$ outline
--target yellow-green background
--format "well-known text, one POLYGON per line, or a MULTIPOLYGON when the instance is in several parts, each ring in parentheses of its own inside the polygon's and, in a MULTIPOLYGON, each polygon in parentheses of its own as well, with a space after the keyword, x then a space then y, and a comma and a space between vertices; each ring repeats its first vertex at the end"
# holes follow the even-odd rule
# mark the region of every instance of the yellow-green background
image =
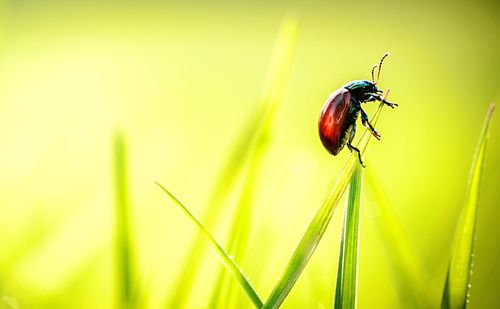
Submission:
MULTIPOLYGON (((260 98, 281 20, 290 11, 300 22, 297 47, 283 102, 274 123, 271 144, 256 191, 249 257, 243 266, 261 295, 267 297, 320 203, 330 181, 339 172, 348 152, 332 158, 323 148, 317 136, 317 116, 328 94, 350 80, 369 78, 369 70, 385 51, 390 51, 379 87, 391 89, 390 99, 401 104, 397 110, 384 109, 378 127, 383 141, 371 143, 366 155, 367 173, 378 179, 410 245, 427 268, 430 289, 439 296, 444 283, 454 226, 461 208, 474 149, 488 104, 500 98, 500 7, 496 1, 302 1, 39 1, 15 0, 2 2, 0 20, 0 289, 3 303, 17 302, 21 308, 109 308, 116 303, 112 248, 114 216, 111 143, 114 130, 120 129, 127 138, 134 252, 138 275, 136 282, 144 289, 147 307, 157 308, 166 301, 196 233, 192 225, 153 183, 158 179, 176 193, 195 213, 201 215, 212 186, 236 138, 260 98)), ((500 308, 500 239, 498 229, 500 213, 500 118, 494 115, 482 184, 471 308, 500 308)), ((362 210, 358 300, 360 308, 398 308, 400 304, 386 246, 377 231, 378 215, 367 187, 362 210)), ((332 305, 342 210, 338 208, 325 238, 283 306, 287 308, 328 308, 332 305)), ((207 254, 188 307, 205 309, 219 262, 212 254, 207 254)), ((221 223, 214 236, 223 239, 227 225, 221 223)), ((230 219, 231 208, 226 208, 222 223, 230 219)), ((365 108, 370 115, 374 110, 374 104, 365 108)))

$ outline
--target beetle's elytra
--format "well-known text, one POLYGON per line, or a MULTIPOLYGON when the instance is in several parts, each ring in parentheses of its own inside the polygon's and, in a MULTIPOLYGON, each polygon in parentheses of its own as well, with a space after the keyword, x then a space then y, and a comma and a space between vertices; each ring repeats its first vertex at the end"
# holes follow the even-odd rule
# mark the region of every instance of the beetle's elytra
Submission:
POLYGON ((318 124, 320 138, 325 148, 333 155, 337 155, 343 148, 346 144, 350 151, 357 151, 360 165, 365 166, 362 160, 360 150, 352 145, 356 130, 356 121, 360 113, 363 126, 368 125, 374 137, 380 140, 380 135, 370 123, 367 115, 361 106, 361 103, 375 101, 379 101, 393 108, 399 105, 387 101, 380 95, 383 91, 379 90, 376 86, 379 80, 381 68, 384 60, 389 54, 387 52, 380 61, 379 65, 374 65, 371 71, 372 81, 366 80, 356 80, 348 83, 330 95, 322 109, 318 124), (376 82, 374 78, 374 71, 378 66, 377 78, 376 82))

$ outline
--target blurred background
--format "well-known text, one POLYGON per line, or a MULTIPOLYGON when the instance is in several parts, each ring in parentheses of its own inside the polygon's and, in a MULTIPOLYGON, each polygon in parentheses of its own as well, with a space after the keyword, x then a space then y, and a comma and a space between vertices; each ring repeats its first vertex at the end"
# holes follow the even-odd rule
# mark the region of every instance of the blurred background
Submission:
MULTIPOLYGON (((153 182, 159 181, 175 193, 201 219, 215 183, 250 115, 256 112, 265 87, 274 48, 284 16, 292 16, 299 22, 297 40, 282 100, 273 119, 267 147, 253 192, 247 257, 241 265, 263 298, 268 296, 320 204, 324 194, 348 157, 347 149, 334 158, 325 151, 318 138, 316 118, 330 93, 352 79, 370 79, 370 68, 387 51, 391 52, 382 70, 380 88, 391 88, 390 100, 399 103, 397 110, 384 109, 377 127, 383 140, 371 142, 365 156, 366 172, 361 221, 358 308, 386 308, 413 307, 401 297, 391 261, 391 250, 380 231, 380 203, 371 184, 375 184, 401 229, 401 235, 420 263, 437 308, 446 274, 454 228, 464 200, 471 161, 488 104, 500 99, 500 4, 496 1, 247 1, 120 1, 2 0, 0 19, 0 299, 4 308, 119 308, 114 256, 115 205, 113 171, 113 135, 121 131, 127 152, 130 235, 134 269, 133 285, 141 299, 141 308, 162 308, 169 302, 198 231, 153 182)), ((500 213, 500 118, 494 115, 481 192, 470 308, 499 308, 500 236, 497 226, 500 213)), ((285 302, 284 308, 330 308, 333 301, 342 211, 339 207, 315 255, 285 302)), ((210 251, 206 251, 186 308, 207 308, 220 263, 210 251)), ((229 200, 212 232, 224 246, 235 203, 229 200)), ((234 292, 243 308, 253 307, 233 280, 234 292)), ((377 104, 368 104, 365 110, 372 115, 377 104)))

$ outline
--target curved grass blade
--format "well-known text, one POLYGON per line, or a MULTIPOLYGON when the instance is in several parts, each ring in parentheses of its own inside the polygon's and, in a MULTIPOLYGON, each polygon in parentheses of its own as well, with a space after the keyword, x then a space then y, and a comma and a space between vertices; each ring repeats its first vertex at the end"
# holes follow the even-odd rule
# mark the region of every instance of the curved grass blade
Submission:
POLYGON ((359 218, 361 199, 362 175, 364 170, 357 165, 352 176, 349 189, 348 202, 345 207, 343 227, 341 235, 340 250, 338 266, 336 290, 334 308, 339 309, 354 309, 356 306, 357 282, 358 246, 359 218))
POLYGON ((475 152, 468 183, 468 189, 464 205, 455 232, 451 256, 441 306, 441 308, 466 308, 470 294, 470 284, 473 262, 474 249, 477 215, 481 177, 484 164, 486 146, 489 134, 489 129, 496 104, 491 104, 486 115, 484 123, 475 152))
MULTIPOLYGON (((221 172, 208 203, 208 210, 203 219, 207 228, 213 227, 221 214, 221 208, 225 205, 225 201, 234 186, 246 163, 255 151, 259 140, 266 131, 282 98, 287 79, 291 66, 297 38, 298 23, 294 18, 285 17, 279 32, 267 81, 264 86, 263 96, 255 113, 249 118, 221 172)), ((183 308, 186 302, 203 257, 205 246, 202 235, 198 235, 190 250, 174 292, 166 307, 171 308, 183 308)))
POLYGON ((257 308, 261 308, 263 303, 255 290, 251 284, 249 280, 238 266, 228 255, 209 232, 205 228, 187 208, 171 193, 167 189, 157 182, 156 183, 181 209, 209 242, 214 250, 216 254, 221 262, 225 267, 234 277, 239 283, 242 287, 250 299, 257 308))
MULTIPOLYGON (((267 147, 265 142, 261 141, 258 146, 251 159, 249 168, 238 203, 236 211, 232 219, 231 227, 229 231, 228 252, 231 253, 235 261, 241 264, 244 260, 248 245, 248 240, 250 236, 251 221, 252 215, 252 206, 254 190, 258 182, 258 178, 262 161, 267 147)), ((227 272, 219 272, 213 291, 209 308, 234 308, 233 301, 232 285, 229 285, 227 272)))
POLYGON ((115 258, 117 282, 119 285, 119 292, 120 306, 123 308, 132 308, 134 302, 133 279, 133 268, 131 242, 130 237, 129 214, 129 205, 127 181, 126 150, 124 137, 120 134, 116 134, 113 143, 114 174, 115 188, 115 212, 116 216, 115 229, 115 258))
MULTIPOLYGON (((311 222, 290 260, 285 270, 270 295, 263 308, 278 308, 283 302, 295 284, 315 250, 321 239, 330 221, 336 207, 347 187, 355 167, 358 163, 358 159, 356 153, 351 153, 347 161, 328 191, 323 201, 322 205, 311 222)), ((357 144, 357 148, 364 153, 371 137, 371 132, 365 128, 357 144)), ((383 104, 380 104, 371 120, 372 126, 377 123, 383 104)), ((387 98, 389 91, 388 89, 383 98, 387 98)))
MULTIPOLYGON (((245 177, 242 190, 238 202, 236 211, 233 216, 230 231, 229 229, 228 250, 234 257, 235 261, 242 263, 245 257, 251 225, 252 203, 255 187, 257 186, 260 169, 264 158, 269 146, 268 142, 271 136, 271 128, 277 107, 280 105, 283 96, 286 78, 290 69, 293 56, 293 47, 296 43, 297 37, 298 24, 296 20, 290 17, 285 17, 281 30, 280 39, 274 54, 272 63, 273 63, 270 76, 274 76, 267 83, 266 97, 263 106, 269 106, 270 110, 262 116, 262 124, 259 133, 255 138, 255 147, 249 156, 249 162, 248 171, 245 177)), ((212 297, 210 304, 210 308, 235 308, 232 290, 233 285, 229 285, 227 281, 227 273, 220 271, 213 290, 212 297)))

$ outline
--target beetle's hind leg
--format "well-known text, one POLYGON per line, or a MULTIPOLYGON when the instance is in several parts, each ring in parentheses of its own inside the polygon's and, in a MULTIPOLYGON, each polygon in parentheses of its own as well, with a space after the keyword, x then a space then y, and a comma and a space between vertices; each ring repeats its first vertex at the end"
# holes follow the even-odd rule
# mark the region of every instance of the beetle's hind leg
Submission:
POLYGON ((368 124, 369 127, 374 137, 380 140, 381 135, 376 130, 371 124, 369 121, 368 116, 364 110, 362 109, 360 109, 361 114, 361 118, 363 126, 365 126, 368 124))
POLYGON ((359 161, 362 166, 365 167, 366 167, 362 159, 360 150, 352 145, 350 141, 347 142, 347 146, 351 151, 353 150, 357 152, 359 161))
POLYGON ((360 150, 354 146, 352 145, 352 141, 354 138, 356 130, 355 124, 354 124, 350 133, 349 140, 348 138, 347 145, 348 149, 352 152, 353 150, 357 152, 359 161, 362 166, 365 167, 365 166, 362 159, 360 150))

